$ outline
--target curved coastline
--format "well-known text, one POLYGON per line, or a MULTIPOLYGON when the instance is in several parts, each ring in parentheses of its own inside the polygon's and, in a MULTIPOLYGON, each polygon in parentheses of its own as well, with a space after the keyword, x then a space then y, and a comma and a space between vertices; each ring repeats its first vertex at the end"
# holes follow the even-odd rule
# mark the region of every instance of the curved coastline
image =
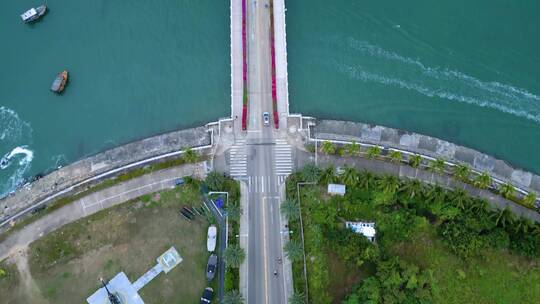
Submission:
POLYGON ((349 121, 331 120, 317 120, 316 124, 310 128, 310 139, 325 140, 340 142, 356 142, 371 145, 377 145, 412 153, 423 155, 429 158, 441 158, 452 164, 466 163, 475 171, 488 173, 497 182, 511 183, 522 191, 533 191, 540 194, 540 176, 512 166, 505 161, 469 148, 465 147, 437 138, 412 132, 381 126, 349 121))
POLYGON ((12 194, 0 199, 0 227, 4 225, 15 216, 22 215, 34 208, 58 198, 78 192, 97 182, 117 175, 126 171, 176 157, 182 153, 182 149, 190 148, 200 150, 207 149, 213 146, 213 129, 205 126, 175 131, 151 137, 123 145, 75 162, 51 172, 43 177, 18 189, 12 194))

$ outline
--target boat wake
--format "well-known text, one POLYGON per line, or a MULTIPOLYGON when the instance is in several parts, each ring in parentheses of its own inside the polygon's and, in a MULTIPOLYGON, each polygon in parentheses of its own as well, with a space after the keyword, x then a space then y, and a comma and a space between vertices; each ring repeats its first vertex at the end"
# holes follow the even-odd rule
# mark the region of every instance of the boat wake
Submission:
POLYGON ((458 71, 442 68, 430 67, 416 59, 400 55, 364 41, 357 40, 353 38, 347 38, 345 44, 352 51, 354 57, 334 58, 332 64, 338 71, 347 75, 351 78, 367 82, 372 82, 414 91, 429 97, 435 97, 494 109, 540 123, 540 97, 524 89, 494 81, 484 81, 458 71), (362 55, 370 59, 363 64, 354 59, 362 55))
POLYGON ((5 107, 0 107, 0 153, 5 153, 0 159, 0 197, 3 197, 23 184, 25 180, 25 176, 29 170, 35 153, 26 145, 31 141, 32 129, 28 123, 20 119, 16 112, 5 107), (5 148, 12 149, 6 151, 5 148))

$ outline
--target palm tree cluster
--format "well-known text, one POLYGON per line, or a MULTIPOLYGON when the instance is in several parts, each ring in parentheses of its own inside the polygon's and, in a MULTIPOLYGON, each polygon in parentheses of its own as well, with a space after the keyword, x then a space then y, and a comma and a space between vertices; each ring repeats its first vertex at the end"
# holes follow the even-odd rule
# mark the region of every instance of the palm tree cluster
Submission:
MULTIPOLYGON (((447 173, 454 177, 457 181, 473 185, 480 189, 491 189, 505 198, 521 204, 529 208, 536 208, 537 195, 531 192, 519 198, 515 196, 516 192, 515 187, 508 183, 500 185, 496 188, 493 188, 493 180, 487 172, 479 173, 473 172, 468 164, 463 163, 455 165, 447 164, 443 158, 433 159, 425 164, 422 156, 418 154, 408 154, 406 160, 400 151, 389 149, 388 154, 383 156, 383 148, 379 146, 370 146, 365 153, 365 157, 369 159, 377 159, 381 158, 390 160, 392 163, 399 164, 401 170, 401 163, 406 162, 415 169, 415 178, 417 177, 418 171, 424 165, 431 174, 430 183, 434 183, 435 175, 441 175, 447 173)), ((360 155, 360 145, 355 142, 342 146, 337 146, 329 141, 324 141, 320 149, 322 153, 355 156, 360 155)), ((331 183, 336 181, 335 174, 331 168, 327 168, 323 173, 324 179, 319 182, 326 183, 331 183)))

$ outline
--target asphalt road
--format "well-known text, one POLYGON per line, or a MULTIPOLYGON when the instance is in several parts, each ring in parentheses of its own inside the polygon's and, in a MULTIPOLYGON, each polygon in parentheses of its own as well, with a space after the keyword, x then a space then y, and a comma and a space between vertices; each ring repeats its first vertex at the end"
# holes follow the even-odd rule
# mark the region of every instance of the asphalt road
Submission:
POLYGON ((283 275, 283 264, 278 263, 278 258, 283 258, 280 229, 280 215, 279 208, 280 202, 278 188, 279 179, 274 163, 275 146, 278 133, 274 131, 272 123, 268 126, 263 126, 262 113, 266 111, 272 114, 271 83, 270 30, 270 15, 267 1, 256 1, 250 0, 247 7, 248 17, 248 92, 250 98, 248 128, 246 141, 247 151, 248 215, 248 248, 247 252, 248 274, 248 286, 247 303, 287 303, 285 283, 283 275))

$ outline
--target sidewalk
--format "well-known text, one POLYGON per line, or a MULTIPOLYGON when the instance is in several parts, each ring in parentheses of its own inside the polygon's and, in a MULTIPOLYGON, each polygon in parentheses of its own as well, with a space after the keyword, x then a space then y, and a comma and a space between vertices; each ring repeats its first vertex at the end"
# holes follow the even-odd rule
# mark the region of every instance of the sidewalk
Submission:
POLYGON ((240 202, 241 206, 240 231, 240 247, 244 249, 246 254, 246 258, 240 267, 239 272, 240 280, 239 285, 239 289, 240 293, 244 296, 246 303, 249 303, 248 294, 248 265, 249 265, 248 261, 249 257, 248 250, 249 210, 248 191, 248 187, 244 182, 240 182, 240 189, 241 195, 240 202))
POLYGON ((172 168, 151 173, 91 194, 71 203, 40 218, 17 231, 15 231, 4 241, 0 245, 0 262, 16 252, 27 247, 31 243, 44 235, 79 219, 93 214, 101 210, 109 208, 119 204, 146 194, 155 192, 174 187, 174 180, 180 177, 195 175, 202 178, 204 174, 204 166, 202 162, 195 164, 188 164, 172 168))

